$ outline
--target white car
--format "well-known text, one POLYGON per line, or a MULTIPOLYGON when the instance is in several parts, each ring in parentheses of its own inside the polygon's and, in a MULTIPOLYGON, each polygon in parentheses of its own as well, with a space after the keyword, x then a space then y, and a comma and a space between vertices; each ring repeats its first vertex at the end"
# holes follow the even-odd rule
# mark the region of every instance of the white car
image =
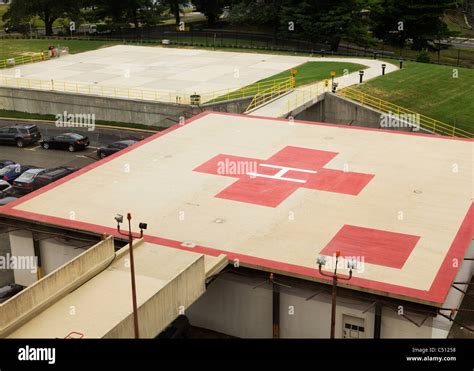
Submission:
POLYGON ((0 198, 2 198, 8 195, 13 191, 13 189, 12 185, 8 182, 4 180, 0 180, 0 198))

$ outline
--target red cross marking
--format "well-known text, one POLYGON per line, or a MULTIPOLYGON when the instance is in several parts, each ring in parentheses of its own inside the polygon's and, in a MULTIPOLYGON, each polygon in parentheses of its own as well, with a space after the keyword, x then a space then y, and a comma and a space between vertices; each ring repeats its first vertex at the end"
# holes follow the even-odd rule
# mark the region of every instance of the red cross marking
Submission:
POLYGON ((266 160, 257 159, 221 154, 194 169, 194 171, 210 174, 237 178, 237 181, 216 195, 215 197, 271 207, 276 207, 298 189, 303 188, 352 195, 358 195, 375 175, 329 169, 322 167, 339 154, 335 152, 317 150, 288 146, 266 160))

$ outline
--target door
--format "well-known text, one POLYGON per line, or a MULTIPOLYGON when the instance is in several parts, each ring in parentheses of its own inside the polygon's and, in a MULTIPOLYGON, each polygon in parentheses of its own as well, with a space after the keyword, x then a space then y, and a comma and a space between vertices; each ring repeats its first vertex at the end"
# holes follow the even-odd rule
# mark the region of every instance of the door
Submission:
POLYGON ((18 129, 16 128, 9 128, 7 133, 6 136, 6 141, 11 142, 11 143, 15 142, 15 139, 18 135, 18 129))
POLYGON ((351 339, 352 338, 365 338, 365 322, 364 318, 361 318, 347 315, 343 315, 343 337, 351 339))
POLYGON ((7 137, 9 128, 0 128, 0 142, 5 143, 7 141, 7 137))

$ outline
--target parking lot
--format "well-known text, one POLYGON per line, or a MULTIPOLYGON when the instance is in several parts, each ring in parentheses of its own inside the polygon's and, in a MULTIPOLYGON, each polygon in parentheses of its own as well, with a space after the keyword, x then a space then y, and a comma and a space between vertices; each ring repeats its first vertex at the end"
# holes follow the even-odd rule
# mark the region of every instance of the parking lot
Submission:
MULTIPOLYGON (((73 152, 69 152, 65 150, 44 150, 38 143, 22 148, 18 148, 13 145, 0 145, 0 160, 10 160, 23 165, 32 165, 44 168, 52 168, 60 166, 74 167, 78 169, 88 165, 98 160, 96 153, 97 148, 121 140, 141 140, 153 134, 153 132, 139 131, 134 131, 123 129, 113 129, 97 127, 92 131, 82 128, 58 128, 53 124, 41 122, 28 122, 28 124, 36 124, 41 132, 43 138, 69 132, 73 132, 87 136, 90 140, 90 146, 84 150, 73 152)), ((6 256, 10 251, 9 237, 6 228, 0 226, 0 256, 6 256)), ((0 270, 0 288, 6 284, 13 282, 13 275, 11 270, 0 270)), ((0 127, 8 126, 24 123, 16 121, 0 120, 0 127)))

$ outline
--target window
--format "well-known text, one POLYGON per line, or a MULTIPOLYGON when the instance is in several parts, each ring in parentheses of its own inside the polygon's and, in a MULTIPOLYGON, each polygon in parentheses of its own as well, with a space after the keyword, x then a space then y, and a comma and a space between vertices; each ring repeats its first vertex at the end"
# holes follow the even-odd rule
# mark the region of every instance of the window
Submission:
POLYGON ((10 128, 8 131, 9 134, 15 134, 19 131, 15 128, 10 128))
POLYGON ((343 338, 365 338, 365 323, 364 325, 365 320, 362 318, 355 317, 347 315, 343 315, 343 338))

